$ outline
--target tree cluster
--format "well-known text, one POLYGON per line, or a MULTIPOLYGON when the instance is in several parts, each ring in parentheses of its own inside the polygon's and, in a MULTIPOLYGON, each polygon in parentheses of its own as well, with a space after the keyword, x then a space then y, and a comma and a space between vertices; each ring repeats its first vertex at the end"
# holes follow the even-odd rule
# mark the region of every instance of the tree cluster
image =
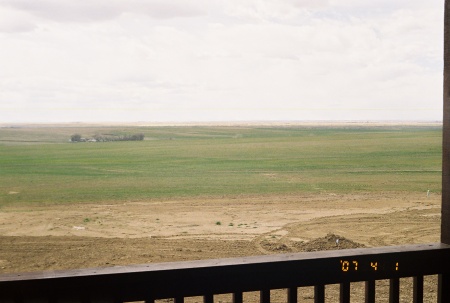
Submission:
POLYGON ((80 134, 73 134, 71 137, 71 142, 82 142, 82 138, 83 139, 80 134))
POLYGON ((96 141, 100 142, 119 141, 140 141, 144 140, 144 134, 140 133, 139 134, 125 135, 98 135, 98 134, 93 137, 96 141))
POLYGON ((71 142, 100 142, 121 141, 140 141, 144 140, 144 134, 140 133, 136 134, 128 135, 103 135, 97 134, 95 135, 91 138, 85 138, 83 137, 79 134, 75 134, 71 136, 71 142))

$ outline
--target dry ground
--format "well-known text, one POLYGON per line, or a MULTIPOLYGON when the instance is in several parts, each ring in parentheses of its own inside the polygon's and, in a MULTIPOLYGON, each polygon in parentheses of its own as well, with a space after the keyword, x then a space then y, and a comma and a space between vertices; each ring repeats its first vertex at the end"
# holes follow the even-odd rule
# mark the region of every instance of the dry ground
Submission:
MULTIPOLYGON (((332 194, 293 196, 249 196, 229 198, 202 198, 179 200, 93 204, 22 206, 5 207, 0 209, 0 273, 122 265, 144 263, 268 254, 311 250, 336 249, 335 237, 342 239, 340 248, 363 246, 377 246, 435 242, 439 241, 440 217, 440 195, 392 193, 378 194, 338 195, 332 194)), ((435 282, 431 281, 427 287, 429 298, 435 298, 435 282)), ((302 301, 311 299, 310 290, 301 293, 302 301)), ((353 291, 361 293, 354 298, 362 298, 361 289, 357 287, 353 291)), ((327 294, 334 296, 336 291, 331 287, 327 294)), ((282 301, 282 294, 274 297, 282 301)), ((409 285, 404 292, 411 292, 409 285)))

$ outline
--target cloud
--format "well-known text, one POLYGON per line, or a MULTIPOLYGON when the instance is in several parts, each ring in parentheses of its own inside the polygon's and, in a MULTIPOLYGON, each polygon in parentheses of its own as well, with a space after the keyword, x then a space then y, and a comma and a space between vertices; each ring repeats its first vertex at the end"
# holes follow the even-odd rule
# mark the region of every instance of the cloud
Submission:
POLYGON ((37 27, 30 20, 31 16, 25 12, 21 12, 14 10, 0 7, 0 32, 9 33, 19 33, 28 32, 33 30, 37 27))
POLYGON ((128 1, 114 0, 98 0, 82 1, 60 0, 44 0, 40 1, 28 0, 1 0, 0 4, 35 15, 42 18, 58 22, 96 22, 114 19, 125 13, 144 14, 150 17, 160 19, 165 19, 181 17, 191 17, 201 15, 205 13, 201 6, 194 1, 170 0, 172 1, 154 0, 132 0, 128 1))
POLYGON ((35 29, 36 27, 34 24, 25 20, 21 21, 16 19, 17 20, 7 20, 4 19, 0 20, 0 32, 9 33, 22 33, 31 31, 35 29))
POLYGON ((207 13, 205 7, 207 3, 202 1, 186 0, 173 0, 169 1, 165 0, 150 0, 152 1, 141 0, 139 1, 135 0, 132 10, 136 13, 140 12, 145 14, 153 18, 161 19, 180 18, 185 18, 202 16, 207 13))
POLYGON ((330 0, 284 0, 287 2, 297 7, 304 8, 318 8, 325 7, 329 5, 330 0))
POLYGON ((256 0, 234 0, 230 1, 225 1, 219 2, 223 6, 223 10, 228 16, 240 19, 245 22, 260 22, 266 20, 292 20, 298 22, 298 17, 301 20, 308 16, 311 11, 318 10, 327 6, 329 0, 282 0, 278 1, 256 0))
POLYGON ((121 13, 120 9, 114 1, 107 2, 99 0, 95 0, 87 2, 78 1, 56 0, 45 0, 41 1, 25 0, 2 0, 0 4, 6 5, 12 8, 35 15, 39 17, 55 21, 62 22, 60 21, 74 22, 107 20, 117 16, 121 13))
POLYGON ((0 121, 26 119, 117 120, 131 120, 278 119, 323 119, 327 118, 348 119, 410 118, 439 119, 442 88, 442 5, 433 0, 424 4, 416 0, 368 1, 346 0, 286 0, 274 1, 252 0, 208 0, 186 1, 140 0, 118 1, 93 0, 86 2, 59 0, 0 0, 0 121), (411 111, 400 111, 407 103, 411 111), (9 109, 14 102, 16 110, 9 109))

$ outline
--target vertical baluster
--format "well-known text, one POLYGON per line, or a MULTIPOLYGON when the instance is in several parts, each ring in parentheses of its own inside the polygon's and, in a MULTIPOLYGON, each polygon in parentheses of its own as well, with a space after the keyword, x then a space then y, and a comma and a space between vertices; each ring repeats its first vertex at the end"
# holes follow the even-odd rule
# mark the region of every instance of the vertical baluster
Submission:
POLYGON ((423 283, 424 279, 423 276, 418 276, 413 278, 413 303, 423 303, 423 283))
POLYGON ((184 297, 175 297, 174 299, 174 303, 184 303, 184 297))
POLYGON ((234 294, 233 292, 232 301, 234 303, 243 303, 243 293, 241 292, 235 292, 234 294))
POLYGON ((209 295, 204 295, 203 298, 203 302, 206 303, 214 303, 214 296, 211 294, 207 294, 209 295))
POLYGON ((324 303, 325 301, 325 285, 318 285, 314 286, 314 303, 324 303))
POLYGON ((340 303, 350 303, 350 283, 346 282, 340 284, 340 303))
POLYGON ((287 288, 287 303, 297 303, 298 301, 298 292, 297 287, 287 288))
POLYGON ((438 277, 438 303, 445 303, 450 302, 450 275, 448 274, 440 274, 438 277))
POLYGON ((260 303, 270 303, 270 290, 261 290, 260 293, 260 303))
POLYGON ((390 279, 389 296, 389 303, 399 303, 400 284, 400 282, 399 278, 392 278, 394 279, 390 279))
POLYGON ((375 281, 373 280, 369 281, 366 281, 365 284, 365 303, 375 303, 375 281))

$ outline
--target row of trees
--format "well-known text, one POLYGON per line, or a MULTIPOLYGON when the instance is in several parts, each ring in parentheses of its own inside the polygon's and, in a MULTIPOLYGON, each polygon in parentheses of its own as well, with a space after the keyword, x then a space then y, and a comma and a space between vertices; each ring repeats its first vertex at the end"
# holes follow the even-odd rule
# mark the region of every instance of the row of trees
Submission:
POLYGON ((71 136, 71 142, 100 142, 121 141, 140 141, 144 140, 144 134, 140 133, 136 134, 127 135, 101 135, 97 134, 95 135, 91 138, 87 138, 83 137, 79 134, 75 134, 71 136))

